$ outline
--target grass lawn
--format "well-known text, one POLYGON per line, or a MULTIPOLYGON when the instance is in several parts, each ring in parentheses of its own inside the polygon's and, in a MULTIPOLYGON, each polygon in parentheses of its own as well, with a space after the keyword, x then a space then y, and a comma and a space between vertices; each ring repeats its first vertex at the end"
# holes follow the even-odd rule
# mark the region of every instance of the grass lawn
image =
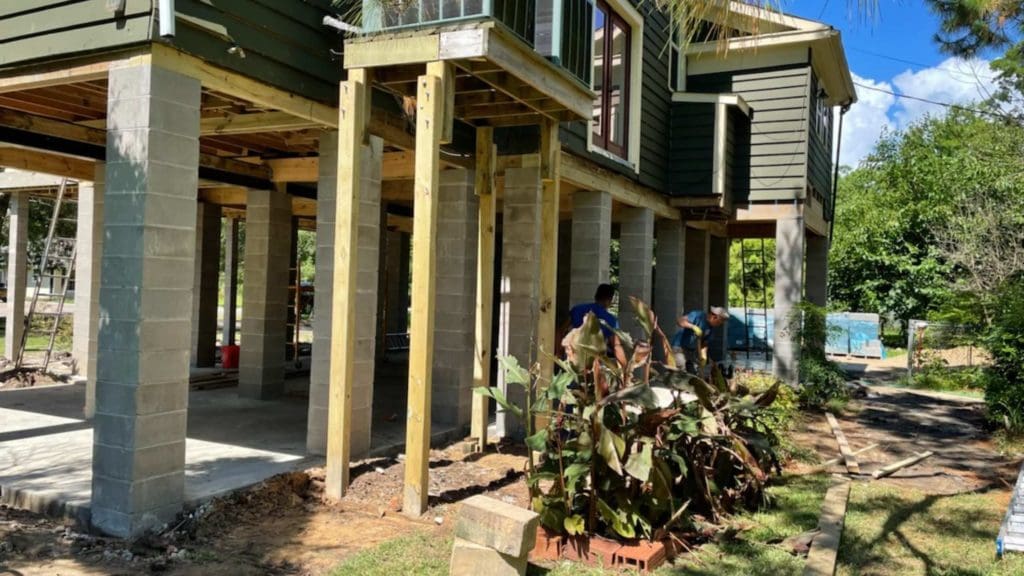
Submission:
MULTIPOLYGON (((800 575, 805 561, 771 543, 813 528, 817 525, 821 502, 830 480, 823 475, 784 478, 768 489, 773 501, 770 507, 761 512, 740 514, 734 519, 736 524, 750 527, 733 540, 704 546, 696 554, 679 560, 675 566, 666 566, 657 571, 657 575, 774 576, 800 575)), ((398 538, 353 556, 332 571, 332 576, 381 576, 397 574, 432 576, 447 575, 452 542, 449 532, 431 531, 398 538)), ((530 574, 556 576, 605 576, 624 572, 589 568, 570 562, 564 562, 548 567, 530 566, 530 574)))
POLYGON ((995 540, 1008 500, 993 493, 979 493, 948 496, 926 494, 917 490, 878 483, 855 483, 852 488, 841 546, 837 573, 841 576, 913 574, 932 575, 1024 575, 1024 555, 1009 555, 1001 561, 995 558, 995 540))

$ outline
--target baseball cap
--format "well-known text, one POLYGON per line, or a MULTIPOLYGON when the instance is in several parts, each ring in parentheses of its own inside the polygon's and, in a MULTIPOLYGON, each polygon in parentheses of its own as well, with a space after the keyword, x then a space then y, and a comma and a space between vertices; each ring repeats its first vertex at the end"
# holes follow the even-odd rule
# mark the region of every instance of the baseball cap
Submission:
POLYGON ((724 319, 728 319, 730 316, 728 312, 724 307, 716 306, 712 306, 710 309, 711 312, 717 316, 724 319))

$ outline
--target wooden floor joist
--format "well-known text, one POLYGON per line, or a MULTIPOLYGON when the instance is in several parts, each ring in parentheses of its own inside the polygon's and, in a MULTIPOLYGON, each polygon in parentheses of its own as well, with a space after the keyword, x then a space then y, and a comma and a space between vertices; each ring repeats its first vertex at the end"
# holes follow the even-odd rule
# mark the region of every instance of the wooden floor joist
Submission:
POLYGON ((851 487, 851 479, 845 476, 833 475, 833 481, 825 496, 818 526, 820 533, 812 540, 804 570, 804 576, 833 576, 835 569, 844 523, 846 510, 851 487))
POLYGON ((349 462, 351 457, 352 389, 355 359, 355 320, 357 284, 357 248, 363 146, 366 136, 369 102, 368 72, 360 69, 349 71, 348 80, 341 83, 339 97, 339 137, 337 164, 337 184, 332 301, 330 369, 325 493, 330 497, 341 498, 346 493, 349 481, 349 462))
POLYGON ((427 510, 428 503, 433 353, 433 335, 436 294, 436 238, 440 164, 439 158, 446 98, 445 82, 451 82, 451 66, 443 62, 432 62, 427 65, 427 74, 419 78, 417 96, 414 209, 415 213, 412 241, 412 290, 406 438, 406 453, 403 504, 403 513, 416 518, 427 510))
MULTIPOLYGON (((494 179, 496 152, 493 142, 493 129, 489 127, 477 128, 475 185, 479 203, 476 303, 475 325, 474 388, 491 387, 490 379, 492 352, 492 324, 496 205, 494 179)), ((489 417, 489 402, 486 396, 474 393, 472 403, 471 436, 476 439, 481 450, 486 446, 489 417)))
POLYGON ((860 474, 859 465, 854 454, 851 449, 835 417, 830 413, 826 412, 826 418, 837 440, 841 455, 845 463, 848 473, 853 474, 860 474))

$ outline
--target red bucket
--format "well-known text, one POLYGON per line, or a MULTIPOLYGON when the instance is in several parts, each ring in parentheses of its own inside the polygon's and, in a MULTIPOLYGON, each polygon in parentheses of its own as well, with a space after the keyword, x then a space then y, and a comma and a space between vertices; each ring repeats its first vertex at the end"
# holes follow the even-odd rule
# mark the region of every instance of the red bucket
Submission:
POLYGON ((240 347, 236 345, 227 345, 221 347, 222 359, 222 369, 237 369, 239 361, 240 347))

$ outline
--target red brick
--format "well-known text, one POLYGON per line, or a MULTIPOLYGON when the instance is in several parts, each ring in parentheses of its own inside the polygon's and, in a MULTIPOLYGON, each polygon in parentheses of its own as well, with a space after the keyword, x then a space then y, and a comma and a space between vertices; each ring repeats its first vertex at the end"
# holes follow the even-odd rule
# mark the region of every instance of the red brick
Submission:
POLYGON ((541 525, 537 530, 535 545, 529 556, 533 560, 556 560, 560 558, 563 544, 563 536, 549 531, 541 525))
POLYGON ((657 542, 639 541, 635 543, 622 545, 615 553, 615 567, 634 568, 642 571, 651 572, 661 566, 667 559, 666 549, 663 543, 657 542))
POLYGON ((589 565, 595 565, 609 568, 613 566, 615 553, 621 547, 620 543, 598 536, 588 537, 578 536, 576 537, 567 537, 563 549, 563 557, 570 560, 579 561, 589 565))

